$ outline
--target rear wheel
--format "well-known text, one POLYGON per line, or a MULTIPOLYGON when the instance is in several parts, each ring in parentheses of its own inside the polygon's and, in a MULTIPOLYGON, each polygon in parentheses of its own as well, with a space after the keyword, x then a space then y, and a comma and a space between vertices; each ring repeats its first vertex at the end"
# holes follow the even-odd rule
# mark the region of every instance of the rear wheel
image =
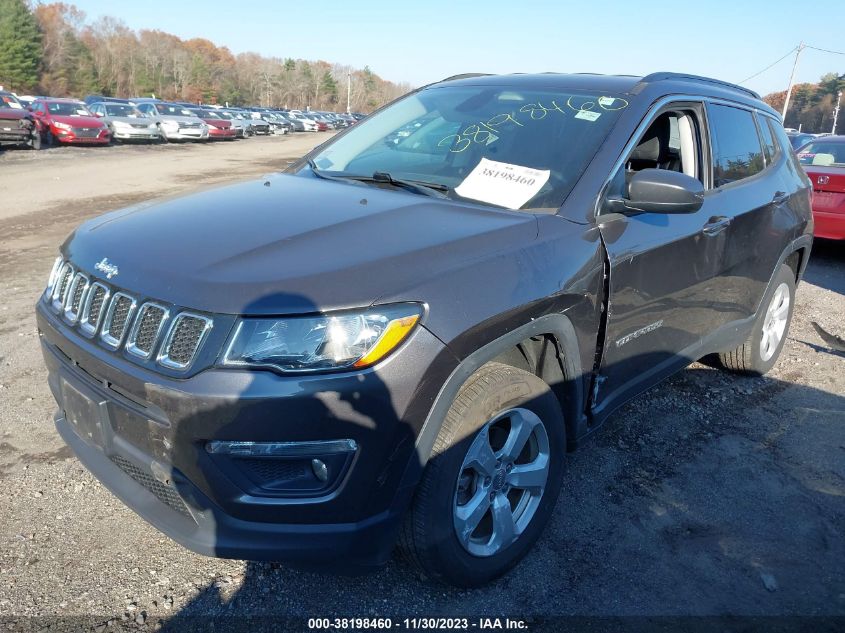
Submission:
POLYGON ((447 414, 405 522, 399 546, 408 560, 427 575, 444 583, 465 587, 482 585, 505 573, 522 559, 539 536, 553 510, 560 489, 566 444, 564 422, 558 401, 547 384, 533 374, 502 364, 488 363, 472 376, 461 389, 447 414))
POLYGON ((741 345, 733 350, 718 354, 716 359, 721 367, 737 373, 760 376, 768 372, 774 366, 785 343, 794 308, 795 298, 795 273, 788 265, 782 265, 769 288, 761 303, 760 310, 749 338, 741 345))

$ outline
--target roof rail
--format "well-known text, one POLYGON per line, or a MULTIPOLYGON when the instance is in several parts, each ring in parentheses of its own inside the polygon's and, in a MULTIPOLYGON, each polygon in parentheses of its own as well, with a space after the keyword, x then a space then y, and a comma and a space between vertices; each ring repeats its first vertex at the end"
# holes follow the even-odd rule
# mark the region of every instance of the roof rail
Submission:
POLYGON ((647 75, 641 79, 640 84, 645 84, 665 80, 678 79, 683 80, 685 79, 710 83, 742 92, 756 99, 761 99, 760 95, 754 91, 739 85, 717 79, 689 74, 669 72, 658 72, 647 75))
POLYGON ((441 80, 441 82, 445 82, 450 81, 471 78, 476 77, 491 76, 491 73, 464 73, 451 76, 441 80))

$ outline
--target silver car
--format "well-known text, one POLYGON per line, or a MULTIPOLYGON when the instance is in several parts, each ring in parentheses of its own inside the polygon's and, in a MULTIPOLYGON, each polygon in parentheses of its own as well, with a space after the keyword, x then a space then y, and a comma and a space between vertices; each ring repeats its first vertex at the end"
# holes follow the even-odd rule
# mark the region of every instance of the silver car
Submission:
POLYGON ((182 105, 158 101, 139 102, 137 106, 140 111, 154 119, 159 125, 166 141, 183 140, 207 140, 209 132, 208 125, 182 105))
POLYGON ((114 139, 122 141, 131 140, 139 140, 158 141, 162 140, 162 132, 155 120, 145 115, 133 105, 129 103, 111 102, 98 102, 90 105, 89 109, 108 126, 114 139))
POLYGON ((253 132, 250 120, 238 112, 233 110, 221 108, 216 108, 214 111, 218 113, 223 118, 230 121, 232 125, 232 128, 236 130, 240 138, 245 138, 253 135, 253 132))

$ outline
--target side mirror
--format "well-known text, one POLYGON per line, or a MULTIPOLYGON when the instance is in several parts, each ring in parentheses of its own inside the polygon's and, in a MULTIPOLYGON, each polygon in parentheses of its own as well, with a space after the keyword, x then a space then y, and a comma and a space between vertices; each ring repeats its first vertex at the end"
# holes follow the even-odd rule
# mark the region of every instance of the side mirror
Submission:
POLYGON ((644 169, 634 174, 628 186, 628 198, 620 200, 624 210, 668 214, 680 214, 693 213, 699 210, 703 204, 704 188, 700 181, 682 173, 668 170, 654 169, 644 169))

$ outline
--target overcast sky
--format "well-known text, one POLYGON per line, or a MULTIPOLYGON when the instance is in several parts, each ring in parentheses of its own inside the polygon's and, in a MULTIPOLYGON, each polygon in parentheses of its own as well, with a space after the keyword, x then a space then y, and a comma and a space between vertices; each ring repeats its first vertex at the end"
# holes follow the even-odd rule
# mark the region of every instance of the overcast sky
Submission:
MULTIPOLYGON (((111 0, 70 0, 94 19, 105 14, 118 18, 134 29, 161 29, 183 38, 204 37, 235 52, 254 51, 265 55, 329 61, 369 68, 386 79, 421 85, 463 72, 591 72, 641 75, 658 70, 681 71, 738 82, 756 73, 794 48, 801 41, 819 48, 845 51, 845 2, 838 0, 815 3, 779 0, 707 0, 703 2, 663 2, 644 0, 565 1, 532 0, 471 2, 458 0, 378 1, 262 2, 146 0, 142 2, 115 2, 111 0)), ((803 51, 796 81, 816 81, 827 71, 845 72, 845 56, 809 50, 803 51)), ((763 94, 787 88, 793 55, 744 84, 763 94)))

